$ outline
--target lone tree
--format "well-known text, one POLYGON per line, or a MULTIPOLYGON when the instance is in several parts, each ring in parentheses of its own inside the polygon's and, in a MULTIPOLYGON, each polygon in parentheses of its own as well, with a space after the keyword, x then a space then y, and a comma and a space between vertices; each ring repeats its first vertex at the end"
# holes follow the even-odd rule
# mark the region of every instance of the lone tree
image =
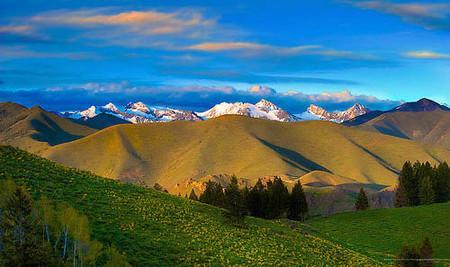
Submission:
POLYGON ((422 266, 426 267, 430 267, 433 266, 433 260, 432 262, 433 255, 433 251, 431 243, 428 237, 426 237, 423 241, 419 252, 422 260, 422 266))
POLYGON ((357 198, 357 200, 355 204, 356 210, 365 210, 369 208, 369 204, 368 199, 363 188, 361 188, 357 198))
POLYGON ((419 267, 420 265, 420 258, 421 258, 419 253, 415 247, 409 247, 405 245, 404 245, 401 250, 401 251, 397 256, 396 262, 396 266, 405 267, 419 267))
POLYGON ((192 189, 189 196, 189 199, 196 201, 198 201, 198 199, 197 195, 196 195, 194 190, 192 189))
POLYGON ((308 211, 308 206, 307 204, 305 195, 301 184, 299 180, 294 186, 292 190, 291 194, 289 198, 289 205, 288 218, 292 220, 299 220, 303 221, 306 219, 308 211))

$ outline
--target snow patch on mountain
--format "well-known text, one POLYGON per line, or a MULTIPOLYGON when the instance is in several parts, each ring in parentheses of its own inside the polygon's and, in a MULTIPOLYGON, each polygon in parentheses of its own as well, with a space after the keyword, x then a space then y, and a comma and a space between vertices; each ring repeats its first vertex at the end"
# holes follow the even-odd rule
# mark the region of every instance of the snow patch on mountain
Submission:
POLYGON ((301 114, 300 117, 302 119, 317 119, 331 121, 341 123, 362 115, 366 114, 371 111, 362 105, 357 103, 348 109, 343 111, 338 111, 330 112, 318 106, 312 104, 308 107, 307 111, 301 114))

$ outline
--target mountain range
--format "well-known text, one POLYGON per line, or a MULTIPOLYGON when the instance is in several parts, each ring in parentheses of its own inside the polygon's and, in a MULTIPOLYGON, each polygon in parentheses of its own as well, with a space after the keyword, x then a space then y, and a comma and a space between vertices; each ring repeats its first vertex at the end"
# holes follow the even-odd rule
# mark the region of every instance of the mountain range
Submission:
MULTIPOLYGON (((0 103, 0 143, 14 145, 70 166, 89 170, 107 177, 151 185, 156 182, 176 193, 183 193, 207 177, 227 177, 232 174, 236 174, 250 184, 258 178, 280 175, 288 183, 300 179, 311 186, 336 186, 355 183, 394 186, 399 171, 405 160, 429 161, 433 164, 442 161, 450 161, 450 112, 448 108, 428 99, 423 99, 416 102, 406 103, 389 111, 371 111, 341 124, 324 121, 298 121, 268 101, 261 101, 256 104, 220 104, 205 112, 194 114, 200 119, 195 124, 184 120, 167 123, 145 123, 133 124, 124 119, 134 114, 163 118, 162 112, 138 102, 125 106, 123 111, 111 104, 71 114, 71 119, 60 117, 39 107, 27 108, 14 103, 0 103), (234 112, 246 116, 225 115, 234 112)), ((357 104, 354 110, 360 110, 357 104)))
POLYGON ((262 99, 255 104, 240 102, 231 103, 223 102, 203 112, 198 112, 161 107, 148 106, 142 102, 131 102, 123 107, 118 107, 111 102, 103 106, 92 106, 85 110, 75 111, 68 111, 57 113, 63 117, 87 121, 100 114, 111 114, 123 120, 133 123, 165 122, 178 120, 195 121, 205 120, 225 115, 239 115, 276 121, 289 122, 305 120, 325 120, 340 123, 370 112, 367 108, 358 103, 344 111, 329 112, 322 108, 315 105, 311 105, 306 112, 299 115, 294 115, 265 99, 262 99))

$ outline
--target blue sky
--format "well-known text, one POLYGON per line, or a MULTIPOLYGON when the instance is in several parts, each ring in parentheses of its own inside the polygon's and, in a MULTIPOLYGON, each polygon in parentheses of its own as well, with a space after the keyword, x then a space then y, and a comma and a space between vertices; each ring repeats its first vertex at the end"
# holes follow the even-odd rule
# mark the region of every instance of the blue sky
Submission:
POLYGON ((424 97, 432 98, 442 103, 450 103, 450 4, 446 1, 321 1, 182 1, 78 0, 53 1, 27 0, 20 1, 2 0, 0 4, 0 101, 16 101, 26 105, 40 105, 50 109, 73 109, 111 101, 121 104, 131 101, 142 100, 151 104, 190 108, 197 110, 205 109, 220 101, 256 101, 263 97, 273 101, 294 113, 303 111, 311 102, 331 109, 343 109, 358 101, 374 109, 385 109, 393 107, 401 101, 412 101, 424 97), (256 83, 273 89, 247 90, 256 83))

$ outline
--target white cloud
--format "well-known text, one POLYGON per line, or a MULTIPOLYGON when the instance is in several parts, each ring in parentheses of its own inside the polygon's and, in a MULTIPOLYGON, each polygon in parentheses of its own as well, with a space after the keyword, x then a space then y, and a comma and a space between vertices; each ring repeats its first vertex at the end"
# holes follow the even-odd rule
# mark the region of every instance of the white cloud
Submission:
POLYGON ((405 55, 404 56, 409 58, 424 59, 450 59, 450 54, 446 54, 434 52, 432 51, 423 50, 419 51, 412 51, 405 53, 405 55))

